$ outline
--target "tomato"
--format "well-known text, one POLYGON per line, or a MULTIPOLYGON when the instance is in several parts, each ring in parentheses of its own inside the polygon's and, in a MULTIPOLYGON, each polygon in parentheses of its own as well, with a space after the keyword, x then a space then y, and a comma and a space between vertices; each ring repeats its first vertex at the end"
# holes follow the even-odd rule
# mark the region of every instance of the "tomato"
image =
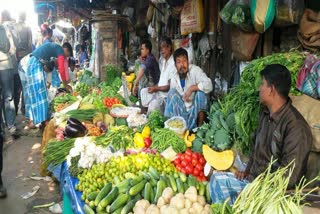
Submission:
POLYGON ((198 164, 198 160, 196 159, 192 159, 192 165, 195 166, 198 164))
POLYGON ((187 168, 185 168, 188 174, 192 174, 193 172, 193 166, 190 164, 185 167, 187 168))
POLYGON ((202 177, 198 176, 196 177, 198 182, 202 181, 202 177))
POLYGON ((199 176, 200 171, 196 168, 194 168, 193 173, 194 176, 199 176))
POLYGON ((144 139, 145 147, 149 148, 151 146, 152 142, 151 138, 149 137, 148 137, 144 139))
POLYGON ((177 170, 180 171, 182 170, 182 166, 179 164, 177 164, 176 167, 177 170))
POLYGON ((200 171, 199 175, 200 177, 204 177, 204 172, 202 171, 200 171))
POLYGON ((184 160, 188 162, 189 163, 191 163, 193 159, 192 158, 191 156, 187 155, 186 155, 184 160))
POLYGON ((203 171, 203 167, 204 169, 203 164, 202 166, 199 162, 195 167, 196 168, 200 171, 203 171))
POLYGON ((200 163, 204 165, 206 162, 205 158, 204 157, 200 157, 199 162, 200 163))
POLYGON ((177 158, 173 161, 176 166, 180 164, 180 162, 181 164, 180 159, 177 158))
POLYGON ((177 159, 179 159, 180 161, 182 154, 183 153, 178 153, 177 155, 177 159))
POLYGON ((187 174, 187 172, 185 168, 182 168, 181 171, 182 173, 187 174))
POLYGON ((181 166, 184 167, 186 167, 188 164, 188 162, 184 160, 181 161, 181 166))
POLYGON ((201 181, 207 181, 207 178, 203 176, 200 177, 201 181))
POLYGON ((192 153, 192 158, 198 160, 198 155, 196 153, 192 153))
POLYGON ((180 157, 181 161, 185 159, 185 155, 183 154, 182 153, 180 157))
POLYGON ((193 153, 192 152, 190 149, 187 149, 185 153, 185 155, 190 156, 191 157, 193 153))

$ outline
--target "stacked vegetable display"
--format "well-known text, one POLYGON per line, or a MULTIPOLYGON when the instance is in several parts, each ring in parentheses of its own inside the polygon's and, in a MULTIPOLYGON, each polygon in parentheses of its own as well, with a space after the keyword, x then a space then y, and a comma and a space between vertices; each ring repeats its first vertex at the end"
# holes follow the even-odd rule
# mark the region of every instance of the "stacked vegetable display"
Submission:
POLYGON ((172 206, 176 207, 180 209, 193 207, 197 211, 204 209, 205 204, 210 202, 209 187, 207 183, 197 182, 195 177, 186 177, 186 175, 182 173, 160 173, 154 168, 150 166, 149 170, 140 172, 137 176, 129 175, 122 181, 116 179, 113 183, 108 183, 99 191, 93 191, 83 198, 86 202, 84 209, 90 213, 94 213, 94 209, 98 212, 119 213, 128 213, 133 210, 137 214, 141 208, 140 205, 145 203, 149 205, 154 204, 158 206, 158 209, 171 202, 172 206), (181 195, 186 197, 180 200, 181 195), (142 198, 144 202, 138 201, 142 198))

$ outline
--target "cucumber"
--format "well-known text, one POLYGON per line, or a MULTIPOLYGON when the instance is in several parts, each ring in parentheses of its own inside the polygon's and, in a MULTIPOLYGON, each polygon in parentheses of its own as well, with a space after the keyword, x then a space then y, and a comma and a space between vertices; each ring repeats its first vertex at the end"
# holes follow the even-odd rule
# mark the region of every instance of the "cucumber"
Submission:
POLYGON ((93 191, 95 192, 91 192, 90 195, 89 193, 86 199, 90 201, 94 201, 98 195, 99 193, 99 191, 93 191))
POLYGON ((130 188, 129 193, 130 196, 134 196, 142 192, 143 189, 146 183, 146 180, 143 179, 143 180, 134 186, 130 188))
POLYGON ((149 180, 150 184, 154 187, 157 186, 157 180, 155 180, 151 175, 151 179, 149 180))
POLYGON ((120 208, 121 208, 120 213, 122 209, 122 205, 123 207, 127 202, 129 200, 129 196, 126 194, 122 194, 120 195, 119 195, 111 205, 110 207, 110 211, 108 212, 112 213, 120 208))
POLYGON ((166 186, 169 187, 171 186, 169 180, 165 175, 161 175, 160 178, 161 179, 165 182, 166 186))
POLYGON ((184 184, 183 182, 184 192, 189 188, 189 187, 187 182, 185 182, 184 184))
POLYGON ((191 175, 188 177, 188 182, 187 180, 189 187, 192 186, 196 187, 196 183, 197 181, 195 177, 191 175))
POLYGON ((205 192, 205 185, 201 182, 200 181, 199 195, 204 196, 205 192))
POLYGON ((112 184, 111 183, 107 183, 102 189, 98 195, 96 196, 95 201, 95 206, 99 206, 98 205, 103 198, 110 192, 112 188, 112 184))
POLYGON ((180 178, 183 183, 186 182, 187 182, 187 178, 185 174, 181 172, 180 171, 179 176, 180 178))
POLYGON ((85 213, 86 214, 95 214, 94 210, 89 206, 86 204, 85 204, 83 208, 83 209, 85 213))
POLYGON ((208 204, 211 204, 212 201, 210 193, 210 184, 209 182, 206 186, 206 192, 205 197, 208 204))
POLYGON ((141 172, 141 173, 145 180, 149 181, 151 178, 150 174, 146 172, 141 172))
POLYGON ((128 189, 130 188, 130 179, 126 179, 124 180, 120 183, 117 185, 115 186, 118 187, 119 193, 125 193, 127 190, 128 189))
POLYGON ((132 187, 133 186, 134 186, 139 183, 143 180, 144 180, 144 176, 140 175, 142 176, 136 176, 135 178, 131 179, 130 183, 132 187))
POLYGON ((169 174, 169 179, 170 185, 174 192, 176 193, 177 191, 177 185, 174 177, 172 173, 170 176, 169 174))
POLYGON ((134 199, 130 200, 123 208, 122 207, 121 214, 126 214, 130 213, 133 209, 135 205, 138 200, 134 199))
POLYGON ((184 193, 185 191, 184 190, 184 186, 182 182, 178 177, 176 180, 178 192, 180 193, 184 193))
POLYGON ((153 202, 155 204, 157 204, 158 199, 161 197, 163 191, 166 187, 165 182, 163 180, 159 180, 157 183, 157 188, 155 196, 153 202))
POLYGON ((116 198, 119 192, 118 187, 114 187, 108 195, 104 198, 102 200, 98 205, 98 209, 99 207, 103 209, 113 202, 116 198))
POLYGON ((146 184, 144 190, 144 199, 150 201, 148 202, 152 203, 153 198, 151 198, 151 193, 152 195, 151 191, 153 191, 152 188, 151 184, 149 182, 147 183, 146 184))
POLYGON ((113 212, 108 212, 110 213, 117 214, 121 214, 121 212, 124 206, 122 206, 113 212))
POLYGON ((151 166, 149 168, 149 173, 151 176, 153 178, 158 181, 160 177, 158 171, 154 168, 151 166))

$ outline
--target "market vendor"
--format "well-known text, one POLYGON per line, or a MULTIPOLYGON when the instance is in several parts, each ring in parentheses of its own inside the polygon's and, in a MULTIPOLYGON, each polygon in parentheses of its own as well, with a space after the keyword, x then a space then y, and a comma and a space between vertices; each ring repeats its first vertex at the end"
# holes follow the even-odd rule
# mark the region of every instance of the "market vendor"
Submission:
MULTIPOLYGON (((31 112, 34 125, 47 121, 49 118, 49 105, 47 85, 47 73, 44 71, 52 71, 53 67, 48 69, 48 66, 44 66, 46 62, 50 62, 52 58, 57 58, 57 63, 61 78, 65 86, 68 86, 66 80, 65 70, 64 63, 65 58, 63 48, 55 43, 47 43, 42 45, 34 51, 32 53, 28 62, 26 73, 26 96, 28 96, 28 101, 30 104, 29 108, 25 110, 31 112)), ((54 85, 58 85, 60 82, 59 77, 52 75, 51 79, 50 84, 54 85)))
POLYGON ((170 87, 169 84, 170 75, 176 72, 173 56, 173 45, 171 39, 167 37, 164 37, 161 42, 160 49, 161 47, 161 56, 159 60, 160 72, 161 72, 160 77, 159 83, 157 85, 142 89, 141 92, 141 101, 143 106, 148 108, 148 114, 154 110, 163 110, 164 106, 164 100, 167 96, 170 87))
POLYGON ((188 54, 186 50, 182 48, 180 48, 175 51, 174 55, 174 59, 176 68, 176 72, 171 76, 170 81, 170 90, 166 102, 164 116, 170 118, 176 116, 182 116, 186 120, 189 130, 202 125, 204 121, 205 117, 205 113, 208 107, 207 102, 207 94, 211 92, 213 88, 211 80, 207 76, 200 67, 189 63, 188 58, 188 54))
POLYGON ((281 167, 287 166, 293 159, 295 166, 287 188, 291 189, 295 187, 306 173, 308 157, 311 150, 312 142, 312 134, 309 126, 303 117, 292 104, 291 100, 288 95, 291 87, 291 75, 287 68, 279 64, 267 65, 261 72, 262 83, 259 89, 260 102, 264 107, 260 115, 259 125, 255 134, 254 141, 253 150, 246 168, 243 172, 238 171, 234 177, 229 177, 226 183, 226 174, 217 172, 211 176, 211 196, 213 196, 213 202, 223 201, 227 198, 231 197, 231 203, 235 202, 236 196, 231 194, 239 192, 244 188, 247 183, 252 181, 266 170, 272 158, 277 161, 272 168, 274 171, 281 167), (229 191, 231 187, 233 191, 229 191))
POLYGON ((153 54, 151 53, 152 49, 152 45, 150 41, 148 40, 143 40, 141 44, 141 64, 135 82, 134 81, 133 94, 135 96, 140 95, 140 93, 141 89, 149 87, 152 87, 158 84, 160 77, 160 72, 159 65, 153 54))

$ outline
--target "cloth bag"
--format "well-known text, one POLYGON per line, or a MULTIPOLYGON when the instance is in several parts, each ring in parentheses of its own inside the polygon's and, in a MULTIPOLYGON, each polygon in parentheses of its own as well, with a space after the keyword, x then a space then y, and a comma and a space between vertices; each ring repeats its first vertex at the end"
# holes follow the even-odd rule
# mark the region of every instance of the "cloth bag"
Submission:
POLYGON ((274 19, 275 15, 275 0, 252 0, 250 10, 251 8, 251 15, 252 21, 254 25, 255 30, 260 33, 264 33, 271 25, 274 19))
POLYGON ((299 40, 303 46, 304 47, 311 50, 316 51, 319 49, 320 45, 320 12, 313 12, 315 11, 309 9, 305 9, 304 13, 301 19, 298 32, 298 36, 297 34, 299 40))

